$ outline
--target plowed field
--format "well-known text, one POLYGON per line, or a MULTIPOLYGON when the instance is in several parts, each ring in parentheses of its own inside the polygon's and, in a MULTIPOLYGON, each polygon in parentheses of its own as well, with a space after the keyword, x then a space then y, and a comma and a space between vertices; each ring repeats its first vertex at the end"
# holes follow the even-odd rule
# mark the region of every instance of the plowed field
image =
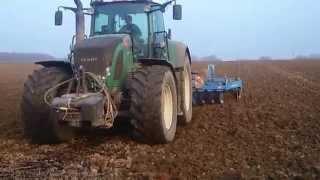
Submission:
MULTIPOLYGON (((245 80, 244 97, 238 102, 231 96, 227 96, 224 105, 207 105, 194 107, 194 114, 193 123, 186 127, 179 127, 175 142, 167 145, 157 145, 153 146, 140 144, 132 140, 124 130, 94 132, 84 137, 80 137, 69 143, 54 145, 32 145, 24 138, 20 121, 19 104, 24 81, 36 66, 30 65, 0 64, 0 179, 28 177, 32 178, 69 176, 87 179, 95 177, 121 179, 127 178, 136 179, 231 179, 320 179, 320 61, 249 61, 247 62, 225 62, 217 64, 218 73, 224 75, 239 76, 245 80)), ((193 70, 205 73, 207 63, 194 63, 193 70)))

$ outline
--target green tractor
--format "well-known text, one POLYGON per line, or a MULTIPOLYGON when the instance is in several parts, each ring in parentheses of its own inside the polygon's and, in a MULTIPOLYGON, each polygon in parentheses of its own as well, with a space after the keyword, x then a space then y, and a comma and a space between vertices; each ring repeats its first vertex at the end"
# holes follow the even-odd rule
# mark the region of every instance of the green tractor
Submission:
POLYGON ((76 7, 59 7, 55 15, 55 25, 62 25, 63 17, 63 10, 70 10, 75 13, 76 25, 76 32, 67 61, 53 61, 37 62, 42 68, 33 72, 25 83, 21 107, 25 133, 32 142, 42 144, 63 142, 71 140, 81 129, 110 128, 124 119, 129 120, 133 137, 142 142, 154 144, 170 143, 174 140, 178 123, 184 125, 191 123, 192 115, 191 56, 188 47, 182 43, 171 40, 171 30, 166 31, 164 24, 164 19, 163 15, 169 5, 173 4, 173 20, 182 20, 182 6, 173 1, 169 1, 163 4, 156 3, 149 0, 123 1, 125 0, 108 2, 101 0, 91 0, 91 8, 83 8, 81 0, 74 0, 76 7), (89 36, 85 36, 85 15, 91 16, 91 31, 89 36))

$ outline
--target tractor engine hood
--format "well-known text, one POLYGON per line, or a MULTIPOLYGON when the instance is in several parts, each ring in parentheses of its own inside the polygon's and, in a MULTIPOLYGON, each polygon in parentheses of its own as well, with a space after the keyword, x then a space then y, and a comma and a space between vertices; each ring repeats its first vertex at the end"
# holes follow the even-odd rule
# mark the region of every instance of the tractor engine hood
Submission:
POLYGON ((118 46, 122 44, 123 40, 127 35, 118 34, 114 35, 105 35, 101 36, 91 37, 82 41, 75 46, 74 53, 74 62, 77 67, 82 66, 86 72, 91 72, 98 75, 102 76, 106 76, 106 69, 112 65, 112 60, 115 55, 115 50, 118 46))

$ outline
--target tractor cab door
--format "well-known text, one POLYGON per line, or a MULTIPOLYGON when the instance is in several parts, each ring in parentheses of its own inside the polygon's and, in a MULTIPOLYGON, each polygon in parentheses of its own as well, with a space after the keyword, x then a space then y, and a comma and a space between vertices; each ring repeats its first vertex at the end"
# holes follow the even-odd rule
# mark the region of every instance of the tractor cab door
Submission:
POLYGON ((149 17, 150 19, 150 34, 151 36, 149 40, 151 41, 150 44, 150 58, 165 60, 167 60, 169 59, 168 50, 168 44, 167 33, 165 30, 165 28, 163 14, 160 10, 159 10, 151 13, 149 17))

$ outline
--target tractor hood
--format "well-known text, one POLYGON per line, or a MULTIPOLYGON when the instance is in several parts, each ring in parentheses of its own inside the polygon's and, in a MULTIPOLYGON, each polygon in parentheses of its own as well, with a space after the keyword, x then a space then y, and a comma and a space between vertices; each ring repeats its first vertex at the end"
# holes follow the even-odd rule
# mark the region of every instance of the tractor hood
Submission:
POLYGON ((122 44, 123 38, 128 35, 117 34, 113 35, 107 35, 91 37, 82 41, 75 46, 74 55, 74 62, 76 66, 82 66, 85 70, 85 71, 94 73, 98 75, 105 76, 106 74, 106 68, 112 66, 112 60, 115 55, 115 50, 118 46, 122 44))

